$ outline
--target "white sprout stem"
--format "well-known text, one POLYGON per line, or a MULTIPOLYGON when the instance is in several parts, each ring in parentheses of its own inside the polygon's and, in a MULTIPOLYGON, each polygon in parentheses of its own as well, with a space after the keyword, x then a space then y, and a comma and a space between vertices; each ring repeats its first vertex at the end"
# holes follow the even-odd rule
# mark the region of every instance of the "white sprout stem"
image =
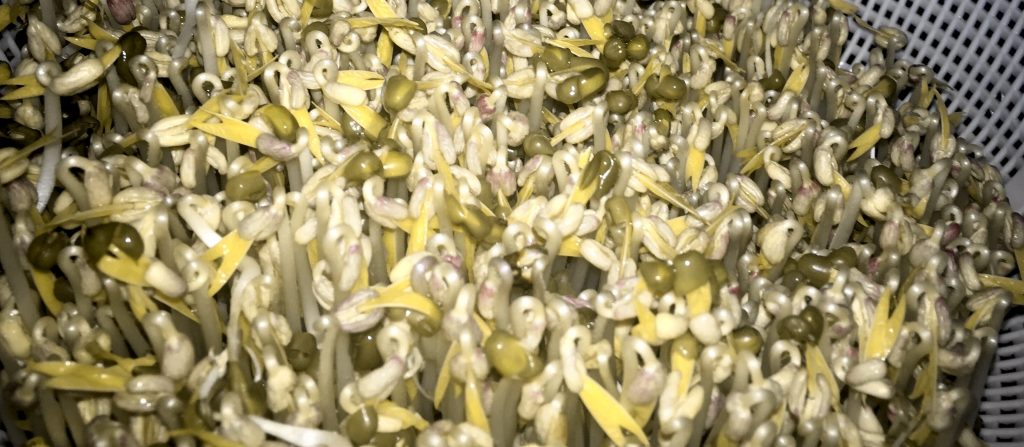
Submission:
MULTIPOLYGON (((30 288, 22 266, 19 256, 6 256, 0 256, 0 263, 6 275, 17 306, 18 311, 26 327, 33 327, 40 316, 36 304, 35 296, 30 288)), ((14 254, 18 252, 12 240, 10 224, 2 203, 0 203, 0 253, 14 254)))
POLYGON ((226 332, 228 342, 227 347, 229 361, 238 362, 241 360, 242 347, 242 334, 240 324, 242 303, 245 289, 259 274, 260 270, 259 265, 250 256, 245 256, 240 263, 238 270, 239 273, 237 278, 231 287, 230 296, 228 320, 226 332))
POLYGON ((693 420, 694 427, 689 440, 689 447, 699 447, 704 431, 707 415, 708 406, 714 385, 712 378, 712 373, 714 366, 710 360, 706 357, 701 359, 699 363, 701 372, 699 385, 701 386, 704 392, 701 408, 693 420))
POLYGON ((493 47, 493 37, 492 32, 493 26, 492 22, 493 18, 493 0, 480 0, 482 24, 484 28, 485 48, 489 57, 494 54, 493 47))
POLYGON ((335 389, 334 364, 335 350, 335 346, 339 331, 337 325, 333 321, 329 321, 324 340, 320 347, 319 366, 317 373, 317 380, 320 386, 320 393, 322 397, 319 401, 324 427, 336 427, 338 424, 338 417, 335 399, 337 393, 335 389))
POLYGON ((65 423, 61 409, 56 400, 53 389, 40 389, 38 392, 38 398, 43 419, 43 422, 47 430, 47 436, 54 447, 67 447, 71 445, 70 441, 67 437, 65 430, 65 423))
POLYGON ((833 250, 840 248, 848 241, 858 217, 860 214, 860 204, 863 194, 861 180, 867 181, 863 177, 853 182, 849 198, 845 202, 843 212, 839 224, 834 232, 830 247, 833 250))
POLYGON ((197 17, 197 8, 198 0, 185 0, 185 11, 186 15, 183 29, 179 33, 177 41, 172 55, 173 59, 178 59, 183 58, 189 43, 192 39, 194 33, 197 17))
POLYGON ((60 97, 48 90, 44 95, 44 116, 46 133, 57 136, 54 142, 45 146, 42 157, 42 164, 37 184, 38 196, 37 210, 43 211, 49 201, 56 183, 56 172, 62 149, 62 130, 60 97))
POLYGON ((488 71, 488 76, 492 81, 496 81, 502 78, 502 61, 504 58, 504 36, 500 21, 494 20, 498 27, 492 27, 492 37, 486 41, 489 46, 487 47, 489 64, 488 71))
POLYGON ((948 158, 934 162, 937 164, 941 164, 941 168, 933 180, 932 186, 932 190, 928 198, 922 218, 924 222, 930 222, 933 211, 942 192, 942 189, 951 171, 951 164, 948 158))
POLYGON ((425 41, 422 36, 417 36, 415 40, 416 53, 414 60, 414 79, 417 80, 422 79, 426 69, 427 51, 425 41))
POLYGON ((109 315, 105 312, 96 312, 96 323, 110 335, 111 343, 111 351, 120 356, 125 357, 130 355, 129 348, 115 322, 112 317, 113 311, 108 307, 104 308, 110 311, 109 315))
POLYGON ((838 189, 834 188, 826 191, 825 202, 825 212, 821 214, 821 219, 814 228, 814 233, 811 237, 811 247, 824 248, 830 234, 839 201, 840 193, 838 189))
POLYGON ((535 73, 535 77, 532 95, 530 99, 529 118, 530 132, 538 132, 541 128, 542 112, 545 93, 544 88, 547 78, 547 69, 543 61, 538 60, 535 73))
POLYGON ((172 61, 168 74, 172 85, 179 98, 181 98, 183 107, 186 111, 192 110, 195 104, 191 90, 187 85, 182 75, 188 64, 182 56, 172 61))
POLYGON ((377 222, 371 219, 368 223, 368 230, 372 248, 372 253, 368 268, 369 268, 369 284, 375 284, 387 281, 388 277, 388 271, 386 261, 386 252, 383 245, 383 233, 381 225, 377 222))
POLYGON ((494 403, 490 412, 491 435, 496 445, 511 445, 517 432, 515 419, 508 416, 516 414, 517 406, 522 390, 522 383, 516 380, 505 377, 497 385, 494 394, 494 403))
POLYGON ((64 415, 68 427, 75 445, 86 445, 85 427, 83 419, 79 411, 75 400, 68 393, 62 393, 56 396, 64 415))
MULTIPOLYGON (((14 412, 13 406, 9 405, 0 405, 0 422, 2 422, 4 431, 6 432, 8 439, 14 445, 25 445, 27 441, 25 434, 18 425, 14 412)), ((7 369, 9 372, 15 370, 13 369, 7 369)))
MULTIPOLYGON (((337 390, 339 390, 346 384, 352 383, 355 379, 353 373, 354 369, 350 353, 350 335, 346 332, 339 329, 335 341, 334 351, 335 355, 335 371, 337 390)), ((336 324, 331 326, 337 327, 336 324)))
POLYGON ((195 194, 206 194, 207 190, 207 184, 208 170, 209 166, 207 160, 207 154, 210 149, 209 145, 205 138, 201 136, 203 143, 194 145, 194 169, 193 176, 195 180, 195 194))
MULTIPOLYGON (((304 183, 299 159, 296 157, 285 162, 289 191, 301 191, 303 184, 304 183)), ((302 152, 308 152, 307 150, 302 152)))
POLYGON ((240 149, 238 143, 231 141, 225 140, 221 140, 224 141, 224 150, 226 159, 230 162, 236 159, 240 156, 240 149))
POLYGON ((107 280, 104 285, 106 289, 114 322, 117 326, 131 349, 137 355, 142 355, 150 352, 150 346, 146 339, 135 324, 135 319, 128 309, 127 304, 121 290, 121 285, 111 280, 107 280))
MULTIPOLYGON (((277 232, 280 257, 280 269, 282 278, 283 312, 292 332, 296 333, 301 331, 300 300, 298 293, 298 285, 296 278, 293 234, 290 221, 287 217, 282 220, 277 232)), ((290 169, 293 165, 293 159, 289 164, 290 169)))
POLYGON ((742 150, 747 149, 747 136, 749 132, 751 117, 755 112, 750 107, 748 97, 742 94, 739 98, 738 130, 737 135, 738 140, 736 150, 742 150))
MULTIPOLYGON (((38 193, 37 209, 41 211, 46 207, 56 183, 56 169, 60 159, 62 144, 62 125, 61 118, 62 114, 59 96, 47 89, 44 95, 44 122, 46 133, 55 135, 59 137, 52 143, 45 146, 39 179, 36 186, 38 193)), ((56 27, 56 12, 53 0, 43 0, 40 5, 43 21, 55 34, 60 35, 56 27)))
POLYGON ((199 32, 198 36, 201 47, 204 71, 208 73, 219 75, 216 54, 214 48, 213 38, 212 13, 209 9, 209 5, 205 8, 196 9, 196 26, 199 32))
POLYGON ((432 180, 431 185, 431 193, 430 200, 436 216, 438 220, 438 233, 453 236, 453 230, 451 221, 449 217, 449 212, 445 198, 444 182, 440 174, 436 174, 432 180))
POLYGON ((206 284, 198 290, 191 293, 194 302, 200 322, 200 327, 207 351, 220 352, 223 347, 222 334, 220 318, 216 304, 207 292, 206 284))
POLYGON ((311 152, 307 150, 301 152, 298 157, 299 165, 299 171, 301 178, 302 184, 305 184, 313 174, 313 161, 311 152))
POLYGON ((594 141, 594 154, 606 150, 606 138, 608 123, 607 105, 603 102, 594 107, 593 118, 594 133, 593 137, 594 141))
MULTIPOLYGON (((295 241, 293 231, 291 240, 296 268, 296 275, 304 322, 307 331, 312 330, 314 323, 320 317, 319 306, 311 291, 312 277, 311 268, 305 247, 295 241)), ((291 215, 290 225, 293 230, 301 226, 305 221, 308 210, 308 203, 299 192, 292 201, 294 205, 291 215)))

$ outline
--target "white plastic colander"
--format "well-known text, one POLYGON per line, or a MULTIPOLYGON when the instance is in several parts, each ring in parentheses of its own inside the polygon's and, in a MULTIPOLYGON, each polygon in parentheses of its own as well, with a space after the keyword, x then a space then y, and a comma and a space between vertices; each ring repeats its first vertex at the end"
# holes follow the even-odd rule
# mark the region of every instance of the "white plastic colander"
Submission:
MULTIPOLYGON (((874 27, 893 26, 906 32, 910 41, 899 57, 931 67, 953 89, 942 93, 950 103, 950 110, 963 112, 964 119, 956 134, 982 147, 987 159, 1002 172, 1007 183, 1006 190, 1012 205, 1017 211, 1024 211, 1024 72, 1024 0, 859 0, 862 18, 874 27)), ((975 429, 981 438, 991 446, 1024 446, 1024 311, 1012 309, 1004 322, 988 376, 983 386, 975 429)), ((865 61, 872 41, 871 34, 851 25, 852 34, 844 53, 844 63, 853 64, 865 61)), ((984 368, 987 362, 980 362, 978 368, 984 368)))
MULTIPOLYGON (((855 0, 861 7, 861 17, 874 27, 889 26, 899 28, 908 34, 909 42, 899 57, 929 66, 953 89, 943 94, 950 103, 950 110, 963 112, 963 122, 956 132, 959 136, 982 147, 985 157, 1004 174, 1009 201, 1017 211, 1024 211, 1024 55, 1024 0, 855 0)), ((967 421, 989 446, 1024 446, 1024 310, 1018 308, 1010 311, 1003 324, 987 378, 977 380, 973 388, 981 395, 976 421, 967 421)), ((844 62, 849 65, 865 61, 872 42, 870 34, 851 23, 851 35, 844 54, 844 62)), ((14 38, 18 29, 12 26, 0 34, 0 61, 8 62, 12 68, 21 60, 21 52, 14 38)), ((977 367, 987 369, 989 361, 981 361, 977 367)), ((0 430, 0 446, 7 440, 0 430)))

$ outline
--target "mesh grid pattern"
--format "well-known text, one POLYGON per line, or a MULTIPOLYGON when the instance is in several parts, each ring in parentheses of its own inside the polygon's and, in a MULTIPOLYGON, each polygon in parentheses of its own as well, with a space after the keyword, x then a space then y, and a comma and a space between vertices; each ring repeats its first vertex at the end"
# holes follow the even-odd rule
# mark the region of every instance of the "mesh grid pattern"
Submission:
POLYGON ((999 346, 985 386, 985 390, 980 407, 978 434, 991 446, 1018 446, 1024 444, 1024 311, 1007 319, 1004 323, 1003 330, 999 337, 999 346))
MULTIPOLYGON (((1008 182, 1006 190, 1015 209, 1024 211, 1024 105, 1022 99, 1024 84, 1024 0, 860 0, 861 16, 874 27, 889 26, 899 28, 908 34, 909 43, 899 56, 930 67, 953 89, 942 93, 951 104, 950 111, 962 111, 965 118, 956 133, 969 141, 984 147, 984 153, 992 164, 998 167, 1008 182)), ((843 60, 850 64, 865 62, 872 40, 871 34, 851 24, 851 35, 843 60)))

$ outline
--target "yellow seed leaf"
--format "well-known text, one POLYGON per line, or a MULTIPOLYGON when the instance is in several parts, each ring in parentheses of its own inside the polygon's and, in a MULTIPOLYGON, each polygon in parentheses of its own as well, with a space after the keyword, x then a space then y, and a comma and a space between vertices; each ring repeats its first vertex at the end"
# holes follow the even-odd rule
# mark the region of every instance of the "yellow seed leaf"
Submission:
POLYGON ((299 20, 302 27, 305 27, 308 23, 313 11, 314 7, 314 3, 312 0, 302 1, 302 5, 300 9, 300 13, 299 20))
POLYGON ((153 94, 152 98, 157 109, 163 117, 167 117, 179 115, 180 113, 176 105, 171 96, 162 84, 156 83, 154 86, 153 94))
POLYGON ((88 25, 89 32, 95 39, 99 40, 103 40, 111 42, 117 42, 118 38, 114 35, 109 32, 103 27, 99 25, 94 22, 90 22, 88 25))
POLYGON ((833 407, 838 407, 839 403, 839 390, 838 385, 830 367, 820 349, 817 345, 809 345, 806 349, 805 354, 807 365, 807 381, 809 393, 817 393, 817 381, 816 377, 820 375, 824 377, 828 385, 833 407))
POLYGON ((353 17, 345 19, 352 28, 365 28, 377 26, 383 26, 386 28, 393 28, 417 30, 421 29, 418 23, 402 18, 353 17))
MULTIPOLYGON (((472 316, 479 329, 481 330, 483 340, 486 341, 487 338, 489 338, 493 331, 491 324, 481 316, 475 310, 472 316)), ((473 265, 468 263, 465 265, 473 265)))
POLYGON ((81 363, 57 361, 46 361, 44 362, 30 362, 27 367, 29 371, 35 372, 50 377, 43 385, 49 388, 59 390, 96 392, 116 392, 124 390, 126 382, 131 376, 129 372, 118 366, 105 368, 81 363))
POLYGON ((273 168, 277 166, 280 163, 278 161, 265 156, 260 158, 246 169, 244 170, 247 172, 253 172, 264 173, 273 168))
POLYGON ((898 303, 891 316, 889 314, 890 303, 892 292, 886 287, 877 305, 875 315, 865 347, 862 351, 863 359, 880 358, 886 358, 894 345, 902 327, 905 316, 906 300, 898 297, 898 303))
POLYGON ((430 424, 418 414, 407 409, 399 406, 388 400, 384 400, 376 403, 374 406, 379 415, 389 417, 401 421, 403 429, 412 427, 420 431, 425 430, 430 424))
POLYGON ((485 411, 482 402, 479 389, 476 380, 470 380, 465 386, 465 401, 466 415, 468 422, 472 424, 486 432, 490 432, 489 422, 485 411))
POLYGON ((559 256, 574 257, 580 257, 581 255, 580 248, 582 241, 578 236, 573 235, 563 239, 563 240, 558 253, 559 256))
POLYGON ((737 445, 735 441, 733 441, 726 436, 724 431, 720 431, 715 441, 715 447, 733 447, 737 445))
POLYGON ((942 140, 943 142, 948 141, 951 137, 951 127, 949 115, 947 109, 941 96, 937 89, 933 87, 932 92, 937 99, 936 104, 940 117, 940 121, 942 140))
POLYGON ((712 292, 710 283, 706 282, 694 290, 686 294, 686 298, 687 306, 692 315, 697 315, 711 311, 712 292))
MULTIPOLYGON (((1024 281, 1016 279, 985 274, 979 274, 978 276, 982 285, 986 287, 997 287, 1002 288, 1010 292, 1014 295, 1013 302, 1016 305, 1024 305, 1024 281)), ((1018 266, 1022 265, 1021 262, 1024 257, 1024 249, 1020 249, 1014 253, 1017 258, 1018 266)))
POLYGON ((379 115, 372 109, 365 105, 353 106, 343 106, 344 111, 366 131, 368 135, 379 135, 387 123, 384 118, 379 115))
POLYGON ((699 150, 694 147, 689 148, 685 170, 686 177, 690 180, 692 190, 697 190, 705 162, 705 155, 704 151, 699 150))
POLYGON ((642 276, 641 275, 636 293, 634 293, 632 299, 634 310, 637 315, 638 322, 631 331, 632 335, 639 337, 645 341, 652 344, 658 342, 659 340, 656 334, 655 321, 656 319, 654 314, 649 307, 641 301, 640 296, 643 292, 649 290, 642 276))
POLYGON ((457 193, 458 184, 455 180, 449 164, 445 159, 440 149, 441 143, 439 140, 436 132, 430 132, 431 140, 431 155, 443 181, 445 191, 449 193, 457 193))
POLYGON ((12 21, 12 13, 10 5, 5 4, 0 7, 0 29, 6 28, 12 21))
POLYGON ((31 98, 40 96, 45 92, 45 88, 37 82, 33 84, 28 84, 9 93, 0 98, 0 100, 7 101, 13 101, 31 98))
POLYGON ((688 226, 685 221, 685 217, 681 216, 680 217, 674 218, 667 221, 667 223, 672 230, 674 234, 678 235, 682 233, 688 226))
POLYGON ((389 4, 383 0, 367 0, 366 3, 374 16, 380 19, 387 19, 396 18, 397 15, 389 4))
POLYGON ((243 121, 220 114, 213 114, 222 122, 218 123, 198 122, 191 123, 194 127, 210 135, 245 146, 251 147, 255 147, 257 139, 263 132, 254 126, 243 121))
POLYGON ((140 286, 144 286, 148 285, 144 278, 145 272, 149 264, 149 260, 144 257, 134 260, 125 256, 112 256, 108 255, 102 257, 96 264, 97 269, 109 277, 126 284, 140 286))
POLYGON ((982 321, 990 317, 997 303, 995 300, 991 300, 983 305, 972 314, 964 324, 964 327, 970 330, 975 330, 982 321))
POLYGON ((325 159, 323 158, 320 139, 307 109, 295 109, 291 111, 299 126, 307 130, 308 136, 308 142, 310 153, 319 161, 323 163, 325 159))
POLYGON ((806 65, 802 65, 792 72, 785 85, 784 90, 794 92, 799 94, 803 89, 808 77, 809 71, 806 65))
POLYGON ((360 312, 365 312, 377 309, 392 308, 399 308, 411 310, 421 313, 435 323, 440 322, 442 315, 440 310, 435 303, 428 298, 415 292, 409 291, 401 294, 397 294, 381 295, 360 304, 358 308, 360 312))
POLYGON ((690 386, 695 368, 695 363, 694 359, 687 358, 682 353, 682 338, 673 341, 670 359, 673 370, 680 372, 681 376, 677 390, 680 398, 686 396, 690 386))
POLYGON ((686 204, 685 200, 671 186, 661 182, 657 182, 643 175, 636 176, 643 186, 657 197, 685 211, 702 222, 707 223, 693 208, 686 204))
POLYGON ((102 83, 98 86, 97 95, 97 116, 100 123, 100 130, 109 130, 112 122, 111 105, 111 100, 109 92, 109 88, 106 83, 102 83))
POLYGON ((644 89, 644 85, 650 77, 660 72, 662 64, 660 58, 650 58, 648 63, 636 86, 633 87, 633 94, 639 96, 644 89))
POLYGON ((450 347, 442 364, 438 377, 434 392, 433 401, 435 409, 439 409, 451 380, 450 364, 452 360, 458 352, 458 343, 451 343, 450 347))
POLYGON ((858 8, 855 4, 851 3, 846 0, 829 0, 829 5, 833 8, 847 15, 856 15, 858 12, 858 8))
POLYGON ((21 86, 33 84, 38 85, 37 77, 33 74, 29 74, 31 75, 26 75, 14 77, 9 78, 1 82, 0 81, 0 85, 17 85, 21 86))
POLYGON ((706 29, 707 25, 706 23, 706 19, 703 15, 700 9, 698 8, 695 15, 694 21, 695 29, 697 33, 700 37, 704 37, 706 34, 706 29))
POLYGON ((861 157, 877 144, 880 139, 881 123, 876 123, 876 124, 867 129, 852 142, 848 145, 849 149, 854 149, 846 161, 853 161, 861 157))
POLYGON ((395 229, 387 228, 383 229, 382 241, 385 248, 386 256, 386 264, 389 271, 392 269, 397 262, 397 233, 395 229))
POLYGON ((426 208, 428 201, 432 199, 428 197, 424 202, 420 210, 419 216, 415 220, 415 222, 409 234, 408 246, 407 253, 415 253, 424 250, 430 227, 429 225, 431 216, 427 213, 426 208))
POLYGON ((96 39, 87 38, 71 36, 67 36, 66 39, 71 43, 81 48, 82 48, 94 51, 97 43, 96 39))
POLYGON ((105 68, 110 68, 120 57, 122 50, 119 44, 115 44, 111 49, 107 50, 104 54, 99 57, 100 61, 105 68))
POLYGON ((58 316, 62 308, 61 302, 54 297, 55 277, 50 271, 42 271, 32 268, 31 275, 45 306, 52 316, 58 316))
POLYGON ((131 310, 136 319, 141 322, 145 315, 150 312, 158 310, 156 305, 139 286, 134 285, 130 285, 127 287, 128 291, 128 303, 131 310))
POLYGON ((639 425, 622 405, 617 402, 611 394, 588 376, 583 375, 583 386, 579 393, 584 405, 594 419, 614 444, 623 445, 626 441, 623 429, 631 433, 638 438, 645 446, 649 445, 648 439, 639 425))
POLYGON ((932 99, 932 94, 933 90, 928 85, 926 77, 922 77, 919 84, 918 99, 918 107, 925 109, 929 109, 932 99))
POLYGON ((222 258, 221 264, 211 281, 208 293, 212 296, 216 294, 226 283, 233 274, 251 246, 253 241, 243 239, 236 230, 230 233, 222 239, 218 244, 206 251, 203 255, 203 259, 209 263, 222 258))
MULTIPOLYGON (((343 70, 338 73, 338 82, 344 84, 363 90, 371 90, 379 88, 384 84, 384 77, 377 73, 371 71, 359 70, 343 70)), ((386 34, 382 34, 382 39, 387 39, 386 34)))
POLYGON ((604 28, 605 22, 596 16, 592 16, 582 21, 584 27, 591 39, 597 41, 597 45, 600 50, 606 40, 604 33, 604 28))
POLYGON ((123 212, 135 210, 142 211, 147 209, 152 205, 141 205, 125 203, 115 203, 111 204, 95 207, 85 211, 77 212, 72 212, 68 214, 58 216, 48 222, 44 228, 47 231, 62 225, 69 223, 80 223, 97 218, 106 217, 123 212))
POLYGON ((187 436, 194 437, 202 441, 202 445, 207 445, 213 447, 244 447, 244 444, 239 443, 223 437, 215 433, 209 431, 190 428, 167 431, 170 437, 182 437, 187 436))

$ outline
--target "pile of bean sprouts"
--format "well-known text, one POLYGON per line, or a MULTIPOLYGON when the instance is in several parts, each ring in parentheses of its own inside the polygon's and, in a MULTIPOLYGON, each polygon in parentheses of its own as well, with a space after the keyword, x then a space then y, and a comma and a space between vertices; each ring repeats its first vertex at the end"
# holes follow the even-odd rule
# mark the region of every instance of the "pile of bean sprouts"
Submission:
POLYGON ((972 413, 1003 316, 1010 305, 1024 303, 1024 283, 1012 278, 1024 256, 1024 218, 1009 206, 1000 173, 954 131, 963 117, 944 106, 949 87, 928 68, 897 59, 908 38, 900 31, 866 24, 847 0, 302 0, 14 0, 0 7, 0 26, 20 30, 21 63, 0 67, 0 261, 0 424, 15 445, 414 446, 643 445, 687 446, 982 445, 972 432, 972 413), (852 26, 864 27, 875 36, 868 62, 850 67, 839 63, 852 26))

